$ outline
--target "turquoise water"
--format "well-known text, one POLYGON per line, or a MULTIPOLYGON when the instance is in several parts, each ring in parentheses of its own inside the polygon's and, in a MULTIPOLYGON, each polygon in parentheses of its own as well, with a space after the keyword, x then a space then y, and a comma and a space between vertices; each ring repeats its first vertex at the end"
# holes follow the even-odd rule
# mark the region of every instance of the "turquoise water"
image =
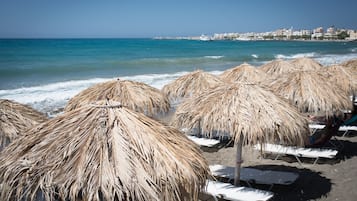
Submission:
POLYGON ((306 56, 313 58, 325 65, 342 62, 357 57, 357 42, 319 42, 279 41, 215 41, 165 40, 139 39, 21 39, 1 39, 0 44, 0 98, 7 98, 32 105, 36 108, 46 111, 63 106, 67 100, 83 89, 96 83, 119 77, 144 82, 153 86, 159 88, 181 75, 196 69, 201 69, 216 74, 245 62, 258 66, 266 62, 277 58, 290 59, 306 56))

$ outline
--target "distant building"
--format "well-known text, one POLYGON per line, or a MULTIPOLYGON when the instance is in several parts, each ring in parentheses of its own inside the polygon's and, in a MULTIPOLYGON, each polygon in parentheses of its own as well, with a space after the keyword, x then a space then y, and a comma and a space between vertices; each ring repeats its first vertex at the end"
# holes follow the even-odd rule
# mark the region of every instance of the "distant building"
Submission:
POLYGON ((324 27, 318 27, 312 30, 303 29, 301 30, 293 30, 293 28, 287 29, 286 28, 278 29, 275 31, 265 32, 255 33, 257 32, 235 33, 236 32, 228 33, 215 33, 212 37, 207 35, 196 36, 180 37, 157 37, 154 39, 177 39, 184 40, 182 39, 189 40, 222 40, 337 40, 335 39, 342 40, 357 40, 357 30, 340 29, 333 26, 329 26, 324 33, 324 27))
POLYGON ((301 30, 302 34, 302 35, 306 35, 310 36, 312 34, 311 30, 301 30))
POLYGON ((276 30, 273 34, 273 37, 276 39, 290 39, 293 34, 293 32, 292 28, 288 29, 287 29, 283 28, 285 29, 280 29, 276 30))
POLYGON ((323 27, 317 27, 319 28, 315 28, 313 31, 314 35, 316 33, 324 33, 324 31, 323 27))
POLYGON ((347 34, 349 35, 348 39, 347 37, 346 40, 357 40, 357 31, 355 30, 347 30, 347 34))
POLYGON ((292 31, 292 34, 291 39, 297 39, 310 40, 311 38, 311 30, 295 30, 297 31, 292 31))
POLYGON ((313 39, 323 39, 324 35, 324 31, 323 27, 319 27, 314 29, 312 34, 311 37, 313 39))
POLYGON ((337 32, 334 26, 330 26, 332 27, 327 28, 326 33, 324 35, 324 39, 328 39, 329 40, 333 39, 337 39, 337 32))
POLYGON ((330 26, 332 27, 327 28, 326 33, 331 34, 336 34, 336 30, 334 26, 330 26))

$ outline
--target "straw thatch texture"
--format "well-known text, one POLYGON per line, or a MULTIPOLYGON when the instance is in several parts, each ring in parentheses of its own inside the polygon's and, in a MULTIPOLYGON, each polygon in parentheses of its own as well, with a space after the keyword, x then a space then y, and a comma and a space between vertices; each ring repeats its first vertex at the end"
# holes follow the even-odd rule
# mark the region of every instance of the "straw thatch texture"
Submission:
POLYGON ((28 106, 13 101, 2 99, 0 101, 0 150, 15 139, 24 132, 34 126, 47 120, 47 117, 43 114, 28 106))
POLYGON ((267 74, 273 76, 279 76, 283 74, 295 71, 297 71, 297 68, 291 63, 287 61, 281 59, 277 59, 272 61, 271 61, 261 66, 259 69, 263 71, 267 74))
POLYGON ((313 59, 311 58, 303 57, 301 58, 297 58, 292 60, 291 62, 298 70, 302 71, 306 71, 321 70, 321 69, 323 66, 319 63, 313 59))
POLYGON ((342 63, 341 65, 351 69, 353 72, 357 72, 357 59, 352 59, 347 61, 342 63))
POLYGON ((202 92, 220 85, 224 82, 214 75, 208 73, 201 70, 197 70, 195 71, 180 77, 168 84, 163 87, 162 92, 167 95, 167 96, 171 102, 180 102, 182 99, 194 96, 202 92))
POLYGON ((296 106, 302 112, 314 113, 320 115, 324 115, 329 116, 336 112, 340 110, 351 109, 352 105, 350 100, 348 94, 342 90, 339 86, 331 82, 324 73, 319 72, 315 71, 303 71, 301 72, 293 72, 280 77, 277 79, 267 84, 269 89, 270 89, 275 93, 285 98, 290 101, 290 103, 296 106))
POLYGON ((189 99, 182 103, 177 109, 171 124, 178 128, 186 128, 190 129, 197 128, 201 128, 201 134, 209 138, 230 136, 236 143, 239 143, 240 135, 243 135, 245 144, 253 145, 258 143, 273 142, 298 145, 302 145, 309 131, 308 126, 308 120, 297 111, 297 109, 289 104, 284 100, 271 92, 260 87, 254 84, 248 84, 237 83, 229 85, 222 86, 208 92, 201 94, 201 96, 189 99))
POLYGON ((244 63, 236 67, 229 69, 225 71, 219 76, 223 81, 228 82, 241 82, 256 83, 261 81, 266 78, 266 74, 258 68, 246 63, 244 63))
POLYGON ((328 77, 331 81, 331 83, 333 83, 339 86, 342 90, 346 92, 350 95, 357 94, 357 76, 352 73, 352 69, 343 67, 344 66, 338 65, 334 65, 323 68, 326 72, 328 77))
POLYGON ((103 100, 107 100, 107 99, 120 102, 123 105, 127 107, 136 111, 144 113, 149 116, 153 116, 160 113, 165 113, 169 110, 170 106, 169 101, 165 95, 161 93, 161 91, 144 83, 126 80, 121 80, 117 79, 119 80, 115 80, 97 84, 81 92, 75 96, 70 100, 65 108, 65 111, 69 111, 96 101, 103 100))
MULTIPOLYGON (((357 59, 353 59, 349 60, 341 64, 343 66, 347 68, 352 74, 352 78, 354 82, 354 86, 356 86, 357 84, 356 85, 357 79, 357 59)), ((357 93, 355 90, 355 95, 356 97, 357 93)))
POLYGON ((22 197, 26 200, 32 201, 41 196, 47 200, 95 201, 104 200, 135 200, 139 201, 154 200, 160 201, 191 200, 197 200, 199 191, 204 187, 209 171, 208 166, 200 152, 199 148, 183 134, 171 127, 165 126, 145 115, 117 105, 113 102, 103 103, 96 105, 87 105, 56 117, 28 131, 25 136, 15 141, 6 148, 0 158, 0 200, 18 200, 22 197))

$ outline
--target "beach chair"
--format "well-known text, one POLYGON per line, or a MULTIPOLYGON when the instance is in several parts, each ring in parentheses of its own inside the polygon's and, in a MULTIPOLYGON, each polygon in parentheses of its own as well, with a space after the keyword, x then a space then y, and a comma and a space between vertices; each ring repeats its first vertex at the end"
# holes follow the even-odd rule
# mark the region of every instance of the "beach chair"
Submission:
POLYGON ((353 125, 354 124, 357 122, 357 115, 354 115, 354 116, 344 122, 344 124, 340 127, 339 131, 343 131, 344 132, 342 136, 344 137, 346 135, 352 131, 357 131, 357 126, 353 125))
POLYGON ((275 160, 276 160, 282 155, 289 155, 294 156, 300 165, 303 166, 303 165, 300 159, 302 157, 315 159, 313 163, 314 166, 320 158, 326 158, 330 159, 335 158, 338 152, 337 150, 321 148, 306 148, 300 147, 286 146, 274 144, 268 144, 268 143, 263 145, 263 147, 262 148, 259 144, 254 146, 254 148, 258 150, 262 150, 265 152, 269 152, 275 154, 276 154, 275 160))
POLYGON ((342 136, 344 137, 349 134, 349 133, 353 131, 357 132, 357 126, 349 126, 343 125, 345 126, 341 126, 339 129, 339 131, 340 131, 344 132, 342 136))
MULTIPOLYGON (((343 132, 343 135, 342 136, 344 137, 352 131, 356 131, 357 133, 357 126, 352 126, 351 123, 356 121, 357 121, 357 114, 355 118, 355 120, 350 122, 349 124, 347 124, 348 122, 344 124, 339 127, 339 131, 343 132)), ((322 129, 326 126, 322 124, 309 124, 309 128, 312 129, 313 134, 316 130, 321 129, 322 129)))
POLYGON ((204 138, 200 138, 195 136, 189 135, 187 137, 194 142, 200 146, 211 147, 212 147, 220 143, 220 141, 219 140, 204 138))
POLYGON ((229 183, 218 182, 218 181, 207 180, 207 183, 205 191, 208 193, 221 199, 236 201, 266 201, 272 198, 274 194, 273 193, 269 191, 265 191, 247 187, 238 187, 233 185, 229 183))
MULTIPOLYGON (((240 180, 246 182, 251 188, 253 184, 260 184, 269 186, 270 191, 274 185, 284 185, 284 186, 293 184, 297 179, 300 175, 297 173, 280 171, 268 170, 261 170, 254 168, 241 168, 240 176, 240 180)), ((213 176, 217 177, 226 178, 230 180, 234 180, 235 167, 226 166, 217 164, 215 165, 209 165, 210 169, 213 176)))
MULTIPOLYGON (((317 144, 315 147, 324 148, 331 147, 328 145, 331 145, 336 149, 340 150, 344 148, 343 142, 342 144, 338 139, 337 139, 335 135, 332 135, 327 137, 326 136, 325 140, 320 142, 318 146, 317 144), (335 141, 331 141, 332 138, 335 141)), ((309 128, 311 129, 312 136, 313 135, 319 130, 323 129, 325 126, 326 125, 318 124, 309 124, 309 128)), ((340 131, 341 127, 341 125, 339 129, 340 131)), ((312 146, 311 148, 313 148, 312 146)))

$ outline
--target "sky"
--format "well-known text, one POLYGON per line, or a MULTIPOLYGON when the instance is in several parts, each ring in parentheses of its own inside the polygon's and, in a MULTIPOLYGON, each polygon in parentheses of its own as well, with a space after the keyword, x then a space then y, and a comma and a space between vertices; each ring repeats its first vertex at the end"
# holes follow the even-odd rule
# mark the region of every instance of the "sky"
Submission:
POLYGON ((280 28, 311 29, 321 26, 325 28, 332 26, 357 30, 357 1, 353 0, 0 0, 0 38, 122 38, 168 36, 195 36, 203 34, 211 35, 215 33, 236 32, 260 32, 273 31, 280 28))

